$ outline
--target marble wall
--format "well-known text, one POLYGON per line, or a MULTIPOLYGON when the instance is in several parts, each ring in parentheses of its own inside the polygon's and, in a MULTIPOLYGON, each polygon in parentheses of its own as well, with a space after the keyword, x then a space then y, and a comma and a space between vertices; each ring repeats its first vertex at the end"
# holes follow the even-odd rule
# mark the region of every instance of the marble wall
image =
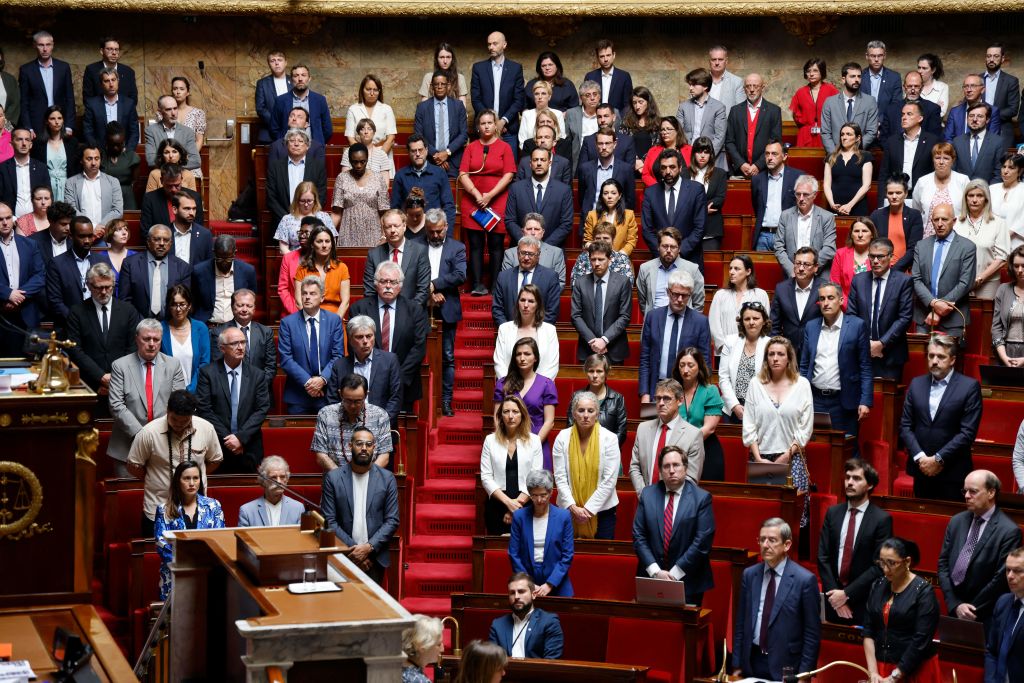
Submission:
MULTIPOLYGON (((140 86, 146 117, 153 118, 157 97, 168 90, 170 77, 181 74, 192 80, 192 104, 207 110, 210 137, 223 137, 225 119, 254 114, 253 86, 266 71, 265 56, 270 49, 285 49, 291 64, 300 61, 312 68, 312 87, 327 96, 334 117, 343 117, 363 74, 376 73, 384 82, 385 98, 400 118, 412 118, 423 73, 432 67, 432 50, 438 38, 452 42, 461 61, 460 69, 468 78, 471 62, 486 57, 485 36, 490 30, 503 30, 509 38, 508 57, 522 62, 530 78, 538 51, 551 48, 560 54, 567 76, 577 81, 594 66, 591 47, 596 38, 608 35, 617 41, 618 64, 631 72, 634 84, 650 86, 663 113, 672 113, 686 93, 685 72, 706 64, 706 49, 714 42, 731 46, 731 70, 742 74, 757 70, 766 78, 766 97, 786 108, 793 92, 802 84, 801 66, 808 57, 819 56, 828 62, 830 80, 838 79, 839 65, 848 60, 863 60, 865 41, 878 37, 889 44, 889 67, 902 71, 915 67, 918 54, 935 51, 943 59, 954 96, 959 93, 959 82, 966 73, 983 67, 983 54, 988 41, 1003 40, 1013 50, 1019 45, 1024 21, 1018 14, 851 17, 835 19, 835 28, 809 48, 803 37, 789 33, 776 17, 680 20, 629 19, 568 21, 546 18, 488 23, 464 18, 445 21, 410 18, 398 21, 304 17, 193 17, 127 13, 69 12, 28 16, 25 11, 7 12, 0 19, 0 40, 9 73, 34 56, 29 34, 42 26, 56 35, 56 56, 71 63, 78 81, 86 64, 99 59, 98 38, 109 33, 122 38, 123 60, 143 76, 140 86)), ((237 192, 234 144, 212 142, 211 146, 212 216, 222 218, 237 192)), ((1011 61, 1006 70, 1020 71, 1011 61)))

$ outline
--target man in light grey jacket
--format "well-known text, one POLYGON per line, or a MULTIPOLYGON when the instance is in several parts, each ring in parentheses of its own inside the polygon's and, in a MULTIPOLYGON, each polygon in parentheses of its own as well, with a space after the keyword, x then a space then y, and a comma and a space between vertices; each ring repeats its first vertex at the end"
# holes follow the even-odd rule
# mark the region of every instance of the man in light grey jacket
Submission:
MULTIPOLYGON (((536 238, 540 243, 541 249, 538 264, 553 271, 558 275, 559 287, 564 287, 566 276, 566 263, 563 249, 544 242, 543 238, 545 233, 545 222, 542 213, 530 212, 525 215, 522 226, 523 235, 536 238)), ((519 267, 516 249, 510 248, 505 250, 502 265, 502 270, 519 267)))
POLYGON ((833 214, 813 204, 819 188, 818 182, 813 176, 804 175, 797 179, 794 188, 796 206, 784 210, 780 216, 778 228, 775 236, 774 249, 777 259, 788 277, 793 277, 793 262, 797 250, 802 247, 809 246, 815 249, 819 256, 818 275, 828 280, 831 263, 836 253, 836 233, 835 218, 833 214))
POLYGON ((710 96, 712 81, 711 73, 702 67, 689 72, 686 76, 690 97, 679 105, 676 115, 688 142, 692 143, 701 136, 710 138, 716 158, 723 152, 726 132, 727 114, 725 105, 710 96))
POLYGON ((675 227, 667 227, 658 232, 658 251, 659 257, 643 263, 639 268, 636 280, 637 295, 641 310, 645 315, 654 308, 667 305, 668 301, 666 290, 668 276, 672 271, 679 269, 689 273, 693 277, 694 285, 689 302, 689 307, 703 313, 705 296, 705 284, 704 279, 697 265, 679 257, 679 248, 682 241, 681 235, 675 227))
POLYGON ((183 145, 188 159, 180 164, 186 168, 194 171, 200 168, 200 156, 196 142, 195 131, 190 127, 177 122, 178 108, 176 100, 171 95, 163 95, 158 100, 157 112, 158 120, 153 124, 148 126, 145 131, 145 149, 147 164, 152 168, 155 164, 158 145, 162 140, 170 138, 175 140, 183 145))
POLYGON ((123 215, 123 198, 120 184, 117 179, 100 171, 101 151, 99 147, 88 144, 81 149, 81 158, 82 172, 67 179, 65 187, 64 201, 74 207, 78 214, 87 216, 92 222, 99 238, 103 236, 108 222, 123 215))

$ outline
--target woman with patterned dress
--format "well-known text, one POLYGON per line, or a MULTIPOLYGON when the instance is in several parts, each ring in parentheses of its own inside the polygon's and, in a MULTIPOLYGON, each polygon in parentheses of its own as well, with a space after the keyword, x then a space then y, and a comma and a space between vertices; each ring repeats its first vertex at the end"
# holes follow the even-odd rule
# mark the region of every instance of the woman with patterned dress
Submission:
POLYGON ((161 558, 160 573, 160 598, 165 601, 170 594, 172 586, 169 564, 173 558, 173 548, 169 540, 163 537, 166 531, 175 531, 225 528, 225 520, 220 501, 204 496, 205 488, 199 466, 195 461, 188 460, 178 464, 172 475, 167 505, 157 505, 155 516, 155 535, 157 551, 161 558))
MULTIPOLYGON (((178 122, 190 128, 195 132, 196 146, 197 151, 201 151, 205 143, 205 137, 207 129, 207 119, 205 111, 191 105, 190 100, 190 82, 184 76, 175 76, 171 82, 171 94, 177 103, 178 111, 178 122)), ((197 168, 196 175, 201 177, 201 173, 197 168)))
MULTIPOLYGON (((600 222, 593 228, 590 241, 603 241, 613 247, 611 260, 610 271, 618 273, 626 277, 632 287, 635 279, 630 258, 626 253, 614 250, 613 241, 618 230, 611 222, 600 222)), ((572 269, 570 276, 570 288, 578 278, 589 275, 592 271, 589 255, 585 250, 580 253, 572 269)))
POLYGON ((748 301, 741 305, 736 325, 738 332, 728 337, 723 347, 719 363, 719 388, 723 402, 723 411, 731 423, 742 424, 746 399, 751 381, 760 371, 762 366, 771 328, 771 322, 767 307, 757 301, 748 301))
POLYGON ((351 168, 340 172, 336 179, 332 209, 338 236, 338 246, 370 248, 379 244, 383 240, 380 218, 390 206, 386 181, 384 177, 367 169, 369 153, 367 146, 357 142, 348 149, 351 168))
POLYGON ((1000 272, 1011 250, 1011 244, 1009 231, 1003 219, 992 213, 988 183, 984 180, 976 179, 971 181, 966 185, 961 211, 954 226, 954 231, 974 243, 976 250, 976 273, 971 292, 976 298, 993 300, 1000 283, 1000 272))

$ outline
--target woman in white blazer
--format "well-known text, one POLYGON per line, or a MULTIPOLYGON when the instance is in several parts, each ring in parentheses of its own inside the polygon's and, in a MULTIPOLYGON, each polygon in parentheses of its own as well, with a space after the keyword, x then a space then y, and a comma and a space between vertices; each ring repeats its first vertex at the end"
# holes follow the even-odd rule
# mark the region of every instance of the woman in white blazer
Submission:
POLYGON ((933 146, 932 156, 934 172, 923 176, 917 180, 912 193, 913 207, 921 212, 924 220, 923 239, 934 235, 934 229, 931 223, 931 214, 933 206, 941 204, 952 204, 955 216, 961 212, 965 188, 970 179, 968 176, 952 170, 957 156, 952 144, 943 142, 933 146))
POLYGON ((529 337, 536 340, 540 354, 539 364, 536 370, 538 374, 553 380, 557 377, 560 361, 560 352, 557 331, 554 325, 544 322, 545 313, 544 300, 539 288, 531 283, 523 286, 520 291, 514 319, 499 325, 493 360, 496 379, 507 376, 513 348, 519 339, 529 337))
POLYGON ((530 500, 526 483, 527 475, 533 470, 543 468, 543 455, 539 438, 531 432, 531 424, 525 404, 519 397, 512 395, 502 399, 495 432, 486 437, 482 448, 480 465, 481 481, 488 497, 485 509, 485 524, 489 535, 510 534, 512 514, 530 500))
POLYGON ((758 301, 748 301, 741 305, 736 324, 738 332, 729 336, 722 350, 719 366, 719 388, 724 404, 724 413, 735 423, 742 423, 745 400, 750 383, 759 374, 764 358, 764 352, 770 335, 771 323, 767 308, 758 301))
POLYGON ((575 538, 613 539, 615 533, 617 504, 616 483, 621 465, 620 450, 616 434, 599 425, 599 400, 591 391, 575 393, 571 407, 573 425, 559 433, 555 440, 552 452, 555 480, 558 493, 557 506, 568 509, 572 516, 575 538))

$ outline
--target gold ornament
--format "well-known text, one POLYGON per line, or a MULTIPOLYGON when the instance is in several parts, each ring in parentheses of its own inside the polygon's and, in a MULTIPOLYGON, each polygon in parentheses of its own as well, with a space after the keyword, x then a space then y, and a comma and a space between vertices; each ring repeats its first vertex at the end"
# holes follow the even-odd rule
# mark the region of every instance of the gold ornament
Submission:
POLYGON ((22 464, 8 461, 0 461, 0 540, 7 538, 15 541, 53 530, 50 524, 39 525, 35 521, 42 507, 43 497, 42 486, 34 473, 22 464))

